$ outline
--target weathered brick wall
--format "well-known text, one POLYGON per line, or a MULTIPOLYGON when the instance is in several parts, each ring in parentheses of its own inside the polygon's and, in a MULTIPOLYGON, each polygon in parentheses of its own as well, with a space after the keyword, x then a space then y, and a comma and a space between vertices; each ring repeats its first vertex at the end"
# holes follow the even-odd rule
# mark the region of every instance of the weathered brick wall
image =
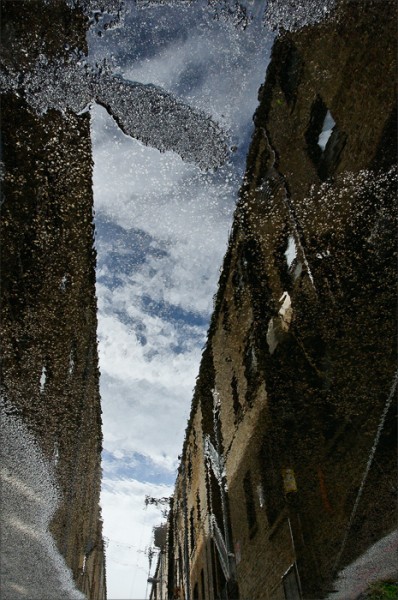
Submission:
MULTIPOLYGON (((369 2, 367 8, 351 2, 339 22, 282 37, 275 46, 256 118, 257 127, 249 161, 249 174, 237 215, 229 279, 220 302, 221 308, 215 332, 213 352, 223 373, 216 375, 226 390, 233 370, 237 371, 239 397, 243 396, 246 383, 241 377, 247 341, 251 337, 267 395, 255 399, 268 405, 268 418, 250 432, 247 414, 236 429, 230 417, 234 399, 231 391, 224 413, 225 439, 235 435, 237 448, 229 473, 236 475, 236 493, 230 485, 232 527, 243 537, 245 528, 239 521, 239 508, 246 504, 241 482, 250 469, 255 487, 256 455, 264 430, 274 430, 273 447, 279 467, 294 466, 298 487, 294 507, 287 502, 287 509, 301 519, 297 534, 304 538, 301 575, 309 596, 318 598, 335 565, 380 419, 394 381, 395 333, 393 306, 396 251, 390 241, 395 238, 394 196, 395 174, 375 173, 357 175, 360 169, 394 165, 397 151, 387 138, 394 106, 394 38, 388 16, 391 7, 369 2), (306 137, 316 97, 323 97, 346 141, 333 167, 334 182, 322 187, 323 172, 319 173, 309 154, 306 137), (289 237, 294 237, 298 256, 289 271, 285 258, 289 237), (281 318, 281 297, 286 290, 290 295, 292 314, 281 318), (224 347, 231 354, 223 367, 224 347), (380 104, 373 92, 378 85, 380 104), (376 51, 374 39, 383 39, 376 51), (239 450, 244 455, 237 468, 239 450), (364 113, 367 121, 361 128, 364 113)), ((395 510, 391 483, 396 465, 393 452, 394 426, 392 405, 350 536, 338 566, 346 564, 395 525, 395 510), (382 523, 376 515, 377 509, 383 513, 382 523)), ((259 577, 267 588, 270 578, 264 540, 264 559, 260 562, 254 534, 251 554, 244 567, 243 553, 237 574, 242 598, 256 595, 251 563, 263 564, 259 577)))
POLYGON ((204 581, 206 597, 213 598, 211 583, 209 537, 209 513, 208 496, 203 439, 201 405, 197 403, 191 415, 190 427, 187 431, 187 436, 173 500, 173 513, 174 525, 173 529, 174 541, 173 547, 174 575, 174 588, 179 589, 180 597, 186 592, 186 572, 190 573, 190 593, 192 598, 196 586, 202 595, 204 581))
MULTIPOLYGON (((101 519, 98 506, 101 476, 100 458, 102 439, 96 330, 95 267, 93 228, 92 166, 89 117, 50 110, 41 117, 19 96, 10 91, 2 96, 2 159, 5 173, 2 188, 1 251, 2 392, 35 435, 47 458, 53 463, 62 498, 51 527, 59 549, 64 556, 79 587, 92 598, 100 599, 106 596, 101 519), (85 554, 87 558, 84 575, 82 569, 85 554)), ((27 74, 41 53, 50 58, 64 58, 69 47, 86 49, 86 22, 79 10, 70 10, 62 0, 49 3, 5 0, 1 5, 2 67, 27 74)))
MULTIPOLYGON (((396 46, 392 3, 340 1, 335 19, 295 33, 284 33, 276 41, 255 117, 256 127, 248 158, 247 171, 238 206, 194 399, 193 415, 201 404, 202 421, 191 418, 187 432, 188 445, 202 433, 211 433, 214 390, 219 400, 221 452, 224 459, 228 489, 226 510, 235 558, 240 599, 284 599, 283 578, 293 563, 298 570, 302 596, 319 600, 329 592, 335 574, 395 527, 396 437, 394 391, 396 352, 395 280, 396 276, 396 108, 395 104, 396 46), (328 145, 323 150, 318 141, 328 109, 335 123, 328 145)), ((213 593, 216 567, 211 565, 213 593)), ((294 584, 291 572, 285 581, 294 584)))

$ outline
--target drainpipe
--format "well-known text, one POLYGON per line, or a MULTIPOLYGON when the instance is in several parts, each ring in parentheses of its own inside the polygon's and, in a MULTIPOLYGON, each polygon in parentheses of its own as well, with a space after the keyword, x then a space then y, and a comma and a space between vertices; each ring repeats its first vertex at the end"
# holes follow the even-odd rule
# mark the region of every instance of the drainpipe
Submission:
POLYGON ((162 550, 160 547, 160 600, 163 600, 163 563, 162 554, 162 550))
POLYGON ((187 495, 186 483, 185 470, 185 464, 186 463, 182 462, 183 493, 184 513, 184 556, 186 585, 186 589, 185 600, 190 600, 190 579, 189 558, 188 535, 188 518, 187 495))

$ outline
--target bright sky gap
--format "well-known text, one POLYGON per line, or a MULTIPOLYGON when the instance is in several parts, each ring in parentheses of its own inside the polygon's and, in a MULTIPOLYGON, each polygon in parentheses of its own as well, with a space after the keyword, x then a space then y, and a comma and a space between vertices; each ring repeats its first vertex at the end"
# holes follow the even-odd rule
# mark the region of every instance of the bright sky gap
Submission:
POLYGON ((92 61, 110 60, 113 71, 130 80, 157 85, 210 115, 226 129, 237 149, 225 166, 213 173, 204 173, 171 152, 161 153, 126 136, 102 107, 92 108, 92 125, 97 263, 98 329, 104 433, 102 510, 104 519, 104 535, 107 542, 107 581, 109 598, 145 598, 149 560, 145 552, 151 543, 152 527, 163 519, 155 507, 144 508, 145 494, 158 497, 171 495, 202 349, 205 343, 208 323, 236 200, 245 165, 245 158, 252 131, 252 116, 257 105, 258 88, 264 80, 272 38, 258 18, 245 31, 224 20, 213 20, 205 5, 193 6, 158 7, 139 9, 129 7, 123 28, 110 30, 100 38, 92 31, 90 43, 92 61))

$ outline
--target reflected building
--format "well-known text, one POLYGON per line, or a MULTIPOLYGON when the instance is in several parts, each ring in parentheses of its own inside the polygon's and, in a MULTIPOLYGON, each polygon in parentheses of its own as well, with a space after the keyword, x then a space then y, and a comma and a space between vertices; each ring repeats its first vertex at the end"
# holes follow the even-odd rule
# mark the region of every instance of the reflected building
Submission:
MULTIPOLYGON (((59 553, 63 556, 77 586, 89 599, 102 600, 106 597, 104 549, 99 501, 101 477, 101 416, 96 332, 95 261, 93 230, 92 163, 89 114, 78 116, 70 110, 62 112, 51 109, 41 116, 27 104, 23 93, 16 92, 12 87, 2 89, 1 140, 1 159, 3 164, 1 238, 1 342, 2 352, 1 393, 11 413, 19 416, 35 438, 54 476, 60 495, 60 501, 50 527, 59 553)), ((58 60, 67 62, 69 50, 86 52, 87 19, 79 9, 73 10, 64 1, 6 0, 1 3, 1 49, 2 77, 13 71, 19 73, 19 82, 27 77, 38 60, 58 60)), ((2 589, 7 596, 10 576, 18 583, 18 574, 7 570, 13 559, 8 549, 6 575, 2 576, 2 589)), ((62 592, 42 588, 43 598, 62 592)), ((30 597, 30 590, 20 591, 30 597)), ((32 566, 24 565, 26 572, 32 566)))
POLYGON ((332 19, 296 32, 282 32, 276 40, 255 117, 255 129, 211 323, 194 394, 169 521, 168 598, 200 599, 289 600, 304 598, 358 598, 369 582, 395 577, 396 525, 396 307, 395 286, 397 266, 396 224, 396 31, 393 22, 394 2, 339 2, 332 19), (360 556, 363 567, 360 581, 353 574, 360 556), (346 568, 343 584, 337 577, 346 568))

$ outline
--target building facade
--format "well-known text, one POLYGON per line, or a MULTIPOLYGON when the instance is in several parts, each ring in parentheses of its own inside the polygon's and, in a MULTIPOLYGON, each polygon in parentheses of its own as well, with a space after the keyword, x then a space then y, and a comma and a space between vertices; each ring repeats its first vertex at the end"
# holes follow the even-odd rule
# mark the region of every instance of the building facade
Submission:
MULTIPOLYGON (((201 599, 286 600, 327 598, 335 588, 336 575, 396 528, 396 312, 395 286, 396 274, 396 34, 391 18, 394 3, 366 2, 338 2, 334 18, 294 33, 284 32, 276 39, 255 118, 255 130, 207 341, 196 386, 169 521, 168 598, 201 599)), ((368 582, 381 575, 375 563, 368 582)))
MULTIPOLYGON (((106 598, 104 549, 99 501, 101 478, 101 457, 102 439, 96 330, 95 265, 92 182, 92 163, 89 114, 79 116, 70 111, 49 110, 43 114, 36 110, 10 84, 2 87, 1 156, 3 170, 1 218, 1 394, 11 411, 20 417, 34 436, 46 459, 53 469, 60 496, 58 508, 51 523, 51 532, 77 586, 89 599, 102 600, 106 598)), ((78 8, 73 9, 62 0, 5 0, 1 5, 1 72, 3 85, 10 73, 18 73, 18 81, 29 80, 33 69, 42 60, 68 62, 70 47, 85 52, 88 20, 78 8)), ((43 85, 38 80, 37 93, 43 92, 43 85)))

